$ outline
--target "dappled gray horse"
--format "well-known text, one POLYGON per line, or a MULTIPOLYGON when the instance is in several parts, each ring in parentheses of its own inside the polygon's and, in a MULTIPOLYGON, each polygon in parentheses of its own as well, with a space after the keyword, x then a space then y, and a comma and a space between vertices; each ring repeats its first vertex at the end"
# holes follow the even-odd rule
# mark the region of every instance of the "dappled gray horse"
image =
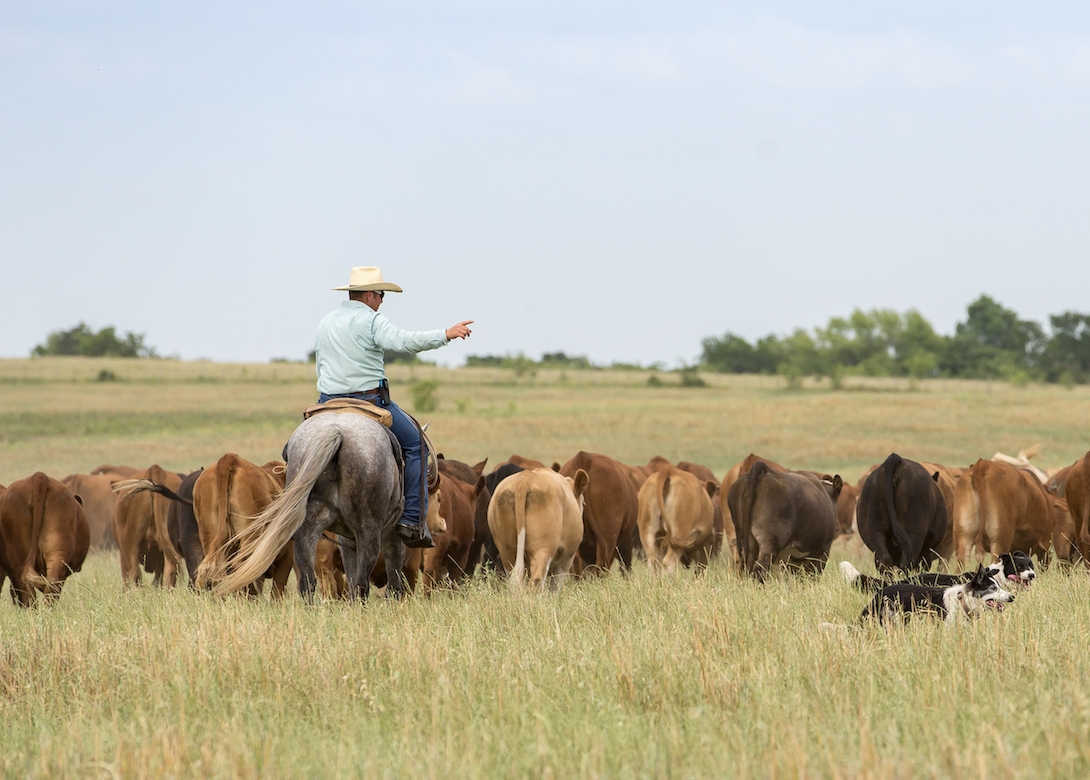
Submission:
MULTIPOLYGON (((315 589, 315 558, 318 541, 326 529, 347 539, 341 550, 351 598, 368 596, 369 578, 381 551, 385 558, 387 571, 401 572, 405 551, 393 528, 403 508, 401 447, 388 428, 362 415, 325 413, 311 416, 296 429, 287 445, 287 483, 284 491, 243 534, 238 554, 228 562, 228 572, 219 583, 218 591, 237 591, 247 586, 265 572, 277 554, 290 539, 295 541, 294 555, 300 578, 300 593, 309 600, 315 589)), ((402 594, 402 581, 391 576, 388 587, 396 597, 402 594)))

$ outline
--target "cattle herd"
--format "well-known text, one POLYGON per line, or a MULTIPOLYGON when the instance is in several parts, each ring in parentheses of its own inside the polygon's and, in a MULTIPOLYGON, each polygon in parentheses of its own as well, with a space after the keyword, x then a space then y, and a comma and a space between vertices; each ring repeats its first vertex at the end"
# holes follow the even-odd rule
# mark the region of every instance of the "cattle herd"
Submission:
MULTIPOLYGON (((778 569, 815 573, 823 571, 835 536, 858 533, 883 577, 895 570, 918 577, 895 585, 882 580, 871 613, 924 608, 946 615, 973 612, 967 604, 1004 602, 990 583, 1030 578, 1011 561, 1090 560, 1090 454, 1051 474, 1033 468, 1026 457, 996 456, 961 469, 891 455, 850 486, 837 475, 791 469, 751 454, 719 480, 705 466, 656 457, 643 466, 630 466, 603 454, 580 452, 564 464, 551 465, 516 455, 486 473, 484 461, 473 466, 439 455, 437 479, 430 480, 428 522, 436 547, 407 551, 399 576, 409 590, 424 590, 489 569, 508 575, 513 587, 559 588, 566 577, 608 572, 616 559, 625 570, 641 550, 653 572, 671 572, 681 565, 705 566, 720 554, 759 580, 778 569), (940 581, 917 579, 939 559, 959 569, 973 556, 990 557, 994 564, 940 581)), ((232 570, 234 554, 248 530, 285 489, 285 463, 276 460, 259 466, 229 452, 208 468, 185 475, 151 467, 106 466, 59 481, 40 472, 0 490, 0 588, 9 577, 13 601, 22 605, 57 598, 68 575, 80 570, 89 548, 117 547, 123 583, 138 586, 144 571, 159 585, 174 586, 183 559, 191 588, 211 588, 232 570)), ((330 598, 349 594, 340 551, 353 540, 327 533, 319 542, 314 568, 318 589, 330 598)), ((274 596, 282 596, 293 565, 292 541, 248 587, 256 595, 270 578, 274 596)), ((381 558, 370 574, 371 583, 382 588, 391 576, 381 558)), ((844 576, 858 584, 862 575, 847 565, 844 576)))

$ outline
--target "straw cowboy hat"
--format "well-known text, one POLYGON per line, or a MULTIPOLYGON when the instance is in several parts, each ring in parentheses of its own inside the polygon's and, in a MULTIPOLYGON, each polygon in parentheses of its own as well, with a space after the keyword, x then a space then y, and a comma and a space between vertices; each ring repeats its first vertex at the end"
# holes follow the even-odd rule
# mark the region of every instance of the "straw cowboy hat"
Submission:
POLYGON ((403 292, 402 288, 395 284, 383 281, 381 269, 377 267, 355 267, 351 269, 350 281, 348 285, 336 287, 331 289, 342 291, 380 291, 403 292))

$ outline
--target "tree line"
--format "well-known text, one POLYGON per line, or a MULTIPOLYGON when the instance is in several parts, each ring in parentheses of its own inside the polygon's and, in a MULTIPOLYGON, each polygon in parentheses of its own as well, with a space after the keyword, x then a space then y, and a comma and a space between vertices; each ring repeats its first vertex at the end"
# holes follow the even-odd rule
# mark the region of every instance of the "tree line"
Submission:
POLYGON ((703 339, 701 362, 707 369, 728 373, 780 374, 796 385, 802 377, 829 377, 836 387, 845 376, 948 377, 1009 380, 1013 382, 1044 381, 1070 385, 1090 381, 1090 315, 1071 311, 1049 317, 1049 332, 1037 321, 1025 320, 985 294, 968 306, 966 320, 957 324, 953 335, 941 335, 914 309, 902 314, 889 309, 855 310, 848 318, 834 317, 824 326, 808 331, 800 328, 785 336, 771 334, 752 343, 731 332, 703 339))

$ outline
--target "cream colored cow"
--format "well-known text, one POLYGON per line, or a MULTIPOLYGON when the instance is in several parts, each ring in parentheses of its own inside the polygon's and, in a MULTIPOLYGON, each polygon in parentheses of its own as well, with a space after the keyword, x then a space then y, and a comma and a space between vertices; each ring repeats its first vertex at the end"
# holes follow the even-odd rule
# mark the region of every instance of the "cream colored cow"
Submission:
POLYGON ((512 475, 500 482, 488 507, 488 524, 505 568, 510 574, 510 586, 518 590, 523 587, 527 568, 532 588, 543 588, 547 577, 553 590, 558 589, 571 569, 583 537, 582 503, 590 477, 581 468, 571 477, 565 477, 551 470, 542 468, 522 471, 512 475))

